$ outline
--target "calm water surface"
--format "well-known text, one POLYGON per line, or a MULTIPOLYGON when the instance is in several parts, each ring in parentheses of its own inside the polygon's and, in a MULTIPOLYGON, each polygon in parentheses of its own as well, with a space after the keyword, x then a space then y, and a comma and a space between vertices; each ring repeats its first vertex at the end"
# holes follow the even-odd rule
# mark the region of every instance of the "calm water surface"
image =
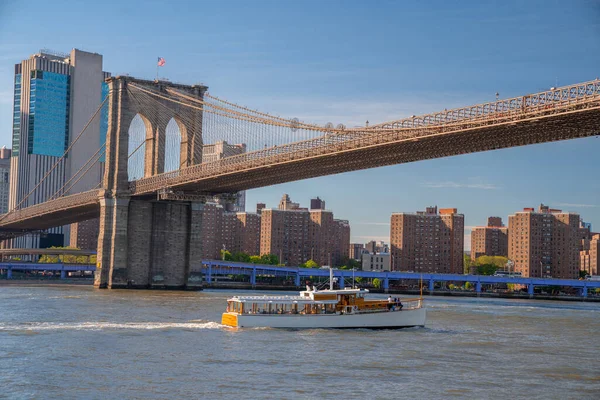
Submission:
POLYGON ((427 327, 387 331, 351 330, 338 331, 320 330, 229 329, 218 324, 226 300, 234 292, 214 291, 197 292, 101 291, 88 287, 11 287, 0 287, 0 398, 25 398, 102 399, 119 397, 140 399, 187 398, 307 398, 420 398, 491 398, 600 399, 600 304, 465 298, 433 298, 426 301, 428 312, 427 327))

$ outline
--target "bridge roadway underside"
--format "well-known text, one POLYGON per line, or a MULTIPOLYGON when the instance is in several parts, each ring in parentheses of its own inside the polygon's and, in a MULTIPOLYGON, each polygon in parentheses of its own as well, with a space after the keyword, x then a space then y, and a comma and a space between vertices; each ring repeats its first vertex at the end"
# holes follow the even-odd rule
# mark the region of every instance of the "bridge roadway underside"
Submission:
POLYGON ((336 150, 336 145, 331 145, 332 151, 324 154, 306 157, 270 164, 250 169, 219 175, 180 185, 166 185, 176 190, 206 190, 214 193, 244 190, 304 179, 358 170, 485 151, 570 139, 594 136, 600 134, 600 110, 592 109, 578 112, 569 116, 562 115, 499 125, 388 142, 375 142, 361 147, 336 150))

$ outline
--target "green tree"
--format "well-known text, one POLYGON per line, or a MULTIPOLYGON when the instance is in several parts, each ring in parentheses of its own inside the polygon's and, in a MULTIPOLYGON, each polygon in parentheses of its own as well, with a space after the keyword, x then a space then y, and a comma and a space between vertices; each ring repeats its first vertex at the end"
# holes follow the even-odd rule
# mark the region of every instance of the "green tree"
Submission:
POLYGON ((356 277, 355 280, 355 282, 360 284, 361 282, 362 284, 363 278, 361 277, 356 277))
POLYGON ((481 265, 477 265, 477 274, 480 275, 494 275, 494 274, 498 269, 497 265, 491 264, 485 264, 481 265))
POLYGON ((45 255, 41 255, 39 259, 38 258, 38 263, 58 263, 59 261, 59 257, 46 254, 45 255))
POLYGON ((585 279, 588 274, 587 271, 583 270, 580 270, 579 273, 579 278, 583 278, 585 279))
POLYGON ((377 278, 374 278, 372 282, 374 287, 378 289, 382 288, 381 287, 381 280, 377 278))
POLYGON ((260 256, 260 263, 270 265, 278 265, 279 263, 279 259, 276 255, 270 254, 265 254, 260 256))
POLYGON ((308 268, 320 268, 319 264, 313 260, 311 259, 310 259, 305 263, 305 267, 308 268))
POLYGON ((250 262, 250 255, 247 254, 243 252, 238 252, 240 251, 236 252, 232 255, 232 260, 235 261, 239 262, 243 262, 247 263, 250 262))
POLYGON ((465 285, 465 289, 468 290, 469 290, 473 288, 473 284, 470 282, 466 282, 465 285))
POLYGON ((470 272, 470 267, 474 265, 474 264, 470 256, 464 253, 463 256, 463 273, 465 274, 469 274, 470 272))
POLYGON ((249 261, 254 264, 260 264, 261 262, 261 257, 257 255, 252 255, 254 256, 250 256, 249 261))
POLYGON ((338 266, 341 269, 350 270, 354 269, 361 270, 362 266, 360 262, 354 259, 348 257, 344 257, 341 262, 338 266))
POLYGON ((505 269, 508 261, 508 257, 498 256, 485 256, 485 255, 477 258, 475 262, 476 266, 483 265, 493 265, 497 267, 499 269, 505 269))
POLYGON ((233 261, 232 253, 227 250, 222 249, 220 252, 221 256, 221 259, 225 261, 233 261))

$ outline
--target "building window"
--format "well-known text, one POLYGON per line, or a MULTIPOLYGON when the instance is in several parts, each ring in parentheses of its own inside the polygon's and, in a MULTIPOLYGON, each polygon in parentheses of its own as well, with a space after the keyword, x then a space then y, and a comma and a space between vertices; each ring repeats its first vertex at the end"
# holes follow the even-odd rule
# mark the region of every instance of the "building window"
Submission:
POLYGON ((35 154, 59 157, 63 155, 68 146, 69 140, 70 80, 70 76, 50 72, 32 71, 30 82, 30 97, 28 139, 28 154, 35 154))

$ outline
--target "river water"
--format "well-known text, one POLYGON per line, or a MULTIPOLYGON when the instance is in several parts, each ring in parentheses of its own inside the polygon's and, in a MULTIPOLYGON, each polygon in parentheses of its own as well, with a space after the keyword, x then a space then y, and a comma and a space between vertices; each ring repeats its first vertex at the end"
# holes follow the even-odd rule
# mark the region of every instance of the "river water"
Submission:
POLYGON ((123 398, 146 399, 184 398, 295 399, 339 398, 420 399, 453 398, 482 398, 600 399, 600 303, 587 303, 435 297, 426 300, 428 319, 426 327, 400 330, 320 330, 230 329, 219 324, 226 298, 234 293, 222 291, 180 292, 96 290, 90 287, 40 287, 0 286, 0 398, 35 398, 90 399, 123 398))

